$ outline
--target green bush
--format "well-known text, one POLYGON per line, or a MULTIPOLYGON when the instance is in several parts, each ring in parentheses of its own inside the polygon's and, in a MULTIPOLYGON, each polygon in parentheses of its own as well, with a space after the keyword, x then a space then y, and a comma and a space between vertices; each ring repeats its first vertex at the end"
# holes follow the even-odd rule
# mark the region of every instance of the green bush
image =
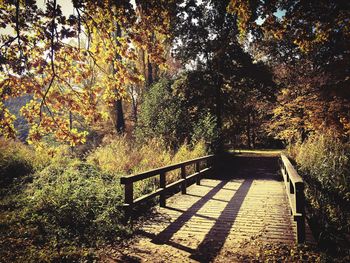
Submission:
POLYGON ((296 161, 300 166, 299 168, 302 173, 305 173, 317 179, 321 183, 324 188, 331 190, 335 190, 347 200, 350 201, 350 156, 350 145, 344 144, 330 134, 325 134, 311 137, 304 143, 300 146, 299 151, 296 157, 296 161))
POLYGON ((133 151, 132 145, 127 141, 125 137, 118 137, 106 139, 102 145, 98 147, 94 150, 89 153, 86 157, 87 162, 100 168, 103 172, 112 174, 116 176, 121 175, 131 174, 136 164, 141 161, 141 157, 137 152, 133 151))
POLYGON ((217 118, 209 112, 204 113, 206 114, 201 114, 199 121, 195 124, 193 130, 192 141, 195 143, 200 141, 204 141, 207 146, 213 151, 217 148, 217 144, 219 139, 219 132, 217 128, 217 118))
POLYGON ((350 145, 342 142, 330 133, 312 136, 302 144, 297 145, 291 148, 290 152, 292 156, 296 161, 298 166, 298 170, 303 177, 306 183, 305 193, 309 206, 309 213, 311 222, 315 225, 320 245, 333 252, 348 252, 347 256, 350 257, 349 239, 350 229, 350 145))
POLYGON ((32 146, 26 145, 19 141, 9 140, 0 137, 0 185, 4 187, 8 186, 14 179, 18 179, 35 172, 40 171, 52 163, 59 163, 66 159, 69 160, 71 157, 69 146, 65 145, 61 145, 54 147, 42 142, 32 146))
POLYGON ((144 100, 140 108, 139 119, 135 134, 138 141, 144 143, 146 139, 161 138, 173 149, 178 149, 183 143, 187 142, 191 144, 195 144, 200 141, 204 141, 211 151, 216 151, 219 145, 220 136, 217 124, 217 118, 214 113, 216 109, 212 94, 213 90, 202 78, 202 73, 198 72, 188 72, 175 79, 168 79, 164 78, 155 83, 145 95, 144 100))
MULTIPOLYGON (((120 176, 133 173, 137 173, 205 155, 206 149, 204 142, 199 142, 194 146, 182 145, 177 153, 170 150, 161 139, 148 140, 140 146, 122 136, 105 140, 104 144, 88 154, 85 161, 72 157, 68 148, 64 146, 50 148, 44 144, 38 145, 33 149, 21 144, 17 147, 21 152, 17 154, 27 162, 33 173, 31 180, 21 184, 20 189, 5 196, 0 203, 0 258, 7 262, 86 262, 91 262, 96 256, 95 247, 101 244, 119 240, 132 233, 132 229, 122 224, 124 217, 121 207, 124 201, 123 188, 120 184, 120 176)), ((160 185, 157 176, 147 180, 141 181, 135 184, 134 198, 150 192, 160 185)), ((169 172, 168 183, 176 179, 169 172)))
POLYGON ((15 178, 19 178, 32 172, 33 170, 32 157, 33 159, 33 152, 27 147, 20 142, 11 140, 6 140, 0 137, 0 186, 5 187, 11 183, 15 178))
POLYGON ((152 86, 145 96, 144 101, 141 106, 141 110, 139 114, 139 121, 136 133, 138 140, 142 142, 146 139, 162 137, 170 146, 176 146, 180 144, 184 141, 186 126, 185 109, 183 109, 181 100, 173 94, 172 88, 173 80, 162 79, 152 86))
POLYGON ((120 207, 122 203, 122 190, 119 181, 114 177, 101 172, 94 167, 78 160, 72 160, 64 165, 51 164, 42 171, 36 174, 32 183, 29 187, 26 193, 25 206, 25 217, 32 226, 37 229, 44 242, 48 242, 47 238, 53 239, 58 244, 68 241, 76 241, 92 245, 97 241, 116 240, 128 232, 121 224, 122 214, 120 207))

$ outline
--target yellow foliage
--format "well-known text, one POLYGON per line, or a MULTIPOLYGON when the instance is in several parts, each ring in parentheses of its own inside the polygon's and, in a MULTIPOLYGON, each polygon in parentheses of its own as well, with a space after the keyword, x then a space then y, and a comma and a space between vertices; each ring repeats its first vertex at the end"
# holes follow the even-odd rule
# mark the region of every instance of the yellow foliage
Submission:
POLYGON ((252 14, 250 6, 249 1, 243 0, 231 0, 228 5, 227 10, 229 13, 232 13, 236 14, 238 18, 237 22, 240 35, 241 38, 245 36, 247 33, 248 23, 249 23, 252 16, 252 14))
MULTIPOLYGON (((85 142, 87 133, 81 130, 68 128, 69 116, 74 116, 75 121, 79 118, 79 127, 85 127, 81 123, 90 125, 95 124, 102 119, 106 119, 106 112, 101 112, 101 104, 112 105, 115 100, 122 99, 128 99, 127 86, 138 84, 142 81, 142 74, 135 65, 139 57, 137 51, 141 46, 147 53, 151 61, 161 66, 165 63, 166 50, 163 46, 168 43, 172 12, 171 5, 167 0, 149 4, 139 14, 140 8, 136 14, 132 5, 126 3, 112 4, 107 1, 87 1, 80 13, 79 25, 70 25, 71 34, 74 38, 74 33, 80 33, 80 22, 85 29, 88 36, 86 40, 76 42, 71 39, 69 43, 56 39, 51 39, 46 33, 46 20, 53 14, 52 9, 55 5, 47 5, 47 14, 38 8, 31 9, 32 3, 27 6, 23 1, 19 1, 20 16, 26 18, 33 15, 33 21, 24 21, 31 30, 21 32, 22 41, 10 41, 2 47, 7 61, 9 57, 8 70, 0 75, 0 101, 6 100, 12 97, 18 97, 29 93, 34 99, 21 109, 23 115, 28 121, 30 128, 29 142, 36 142, 44 136, 53 134, 55 139, 60 142, 67 142, 72 146, 85 142), (24 53, 26 60, 26 68, 24 72, 18 69, 23 59, 18 58, 24 53), (9 87, 10 92, 3 92, 4 87, 9 87), (26 14, 31 11, 35 14, 26 14)), ((14 137, 15 131, 13 124, 14 118, 2 104, 0 110, 3 114, 0 123, 0 134, 9 137, 14 137)), ((8 15, 9 27, 15 27, 15 15, 16 7, 14 3, 5 4, 4 16, 8 15)), ((54 20, 57 32, 62 28, 61 22, 67 28, 67 19, 56 13, 54 20)), ((4 39, 11 36, 4 35, 4 39)))

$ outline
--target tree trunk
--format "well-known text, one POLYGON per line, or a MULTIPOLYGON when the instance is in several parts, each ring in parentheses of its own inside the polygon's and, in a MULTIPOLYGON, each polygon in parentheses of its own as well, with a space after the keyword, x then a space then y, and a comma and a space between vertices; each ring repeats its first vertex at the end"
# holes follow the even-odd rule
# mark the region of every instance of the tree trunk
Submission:
POLYGON ((136 98, 134 94, 135 94, 134 87, 132 87, 131 91, 132 97, 131 95, 132 103, 132 111, 133 119, 136 126, 138 120, 138 116, 137 113, 138 115, 137 109, 138 111, 138 105, 137 96, 136 98))
POLYGON ((150 87, 152 85, 153 81, 153 67, 151 61, 150 63, 149 55, 147 55, 147 86, 150 87))
POLYGON ((251 124, 252 130, 252 147, 255 148, 256 144, 256 132, 255 125, 256 125, 255 118, 255 113, 253 110, 252 115, 252 126, 251 124))
MULTIPOLYGON (((115 123, 114 123, 116 130, 118 134, 121 134, 125 132, 125 125, 124 114, 122 104, 122 99, 119 99, 115 101, 114 105, 115 123)), ((122 34, 120 26, 117 23, 116 28, 116 37, 121 37, 122 34)), ((116 58, 116 60, 120 60, 122 59, 117 53, 116 58)), ((113 65, 113 70, 115 73, 115 69, 113 65)), ((118 40, 116 44, 119 45, 118 40)))
POLYGON ((119 99, 115 102, 114 106, 114 110, 116 115, 115 127, 118 134, 123 134, 125 131, 125 123, 123 109, 122 105, 122 101, 123 100, 119 99))
MULTIPOLYGON (((69 130, 71 131, 73 128, 73 117, 71 109, 69 112, 69 130)), ((71 153, 75 152, 74 151, 74 147, 72 145, 70 148, 71 153)))
POLYGON ((216 89, 216 109, 217 127, 219 135, 219 136, 217 144, 218 148, 217 149, 218 153, 219 153, 223 152, 224 148, 223 146, 222 123, 222 96, 221 91, 223 84, 223 77, 220 73, 218 76, 217 74, 216 89))
POLYGON ((248 141, 247 145, 248 143, 248 148, 251 148, 251 132, 250 134, 251 128, 250 117, 250 113, 248 113, 247 118, 247 137, 248 141))

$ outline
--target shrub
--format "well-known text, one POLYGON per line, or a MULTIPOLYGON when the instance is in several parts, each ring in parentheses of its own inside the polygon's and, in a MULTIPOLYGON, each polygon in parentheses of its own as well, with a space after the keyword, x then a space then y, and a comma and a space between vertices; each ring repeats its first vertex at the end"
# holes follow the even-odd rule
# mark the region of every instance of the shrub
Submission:
POLYGON ((69 160, 71 156, 69 146, 65 145, 51 146, 47 143, 41 142, 35 145, 31 146, 26 145, 19 141, 9 140, 0 137, 0 186, 5 187, 11 183, 15 178, 19 178, 37 171, 40 171, 52 163, 59 163, 69 160))
POLYGON ((311 136, 308 140, 301 144, 294 146, 290 150, 297 163, 299 171, 303 177, 306 183, 305 195, 309 205, 310 222, 315 225, 320 245, 332 252, 348 252, 347 256, 350 257, 349 251, 350 217, 350 213, 349 209, 350 203, 350 145, 342 142, 330 133, 311 136))
MULTIPOLYGON (((131 173, 136 173, 205 155, 205 144, 201 141, 193 147, 186 145, 181 146, 176 154, 167 148, 162 140, 158 139, 148 140, 144 145, 137 145, 122 136, 107 140, 98 148, 87 156, 85 161, 72 157, 68 147, 62 146, 52 150, 46 144, 38 145, 33 150, 21 144, 23 152, 18 156, 29 156, 25 159, 31 166, 33 172, 32 181, 21 187, 21 192, 14 192, 2 200, 0 207, 4 209, 0 216, 1 223, 0 234, 0 255, 6 262, 74 262, 83 261, 92 262, 95 256, 93 247, 102 243, 119 240, 130 234, 132 229, 121 224, 123 217, 121 206, 124 200, 123 189, 120 183, 120 176, 131 173), (37 157, 31 157, 33 153, 37 153, 37 157), (10 251, 16 251, 14 256, 10 251)), ((158 176, 135 184, 135 197, 148 193, 159 185, 158 176)), ((144 211, 149 211, 149 203, 144 211)))
MULTIPOLYGON (((121 136, 109 140, 92 152, 86 157, 88 163, 95 165, 105 172, 112 174, 115 178, 119 180, 120 176, 138 173, 157 168, 167 165, 171 163, 171 154, 161 139, 151 139, 147 140, 141 145, 137 145, 133 142, 127 140, 125 136, 121 136)), ((158 178, 155 177, 150 179, 135 183, 135 198, 154 189, 158 183, 158 178)))
POLYGON ((217 145, 219 138, 219 132, 217 126, 217 119, 214 115, 209 112, 200 115, 199 121, 194 125, 193 131, 192 140, 195 143, 200 141, 204 141, 207 146, 213 151, 217 150, 218 145, 217 145))
POLYGON ((141 106, 141 110, 139 114, 139 121, 136 133, 136 136, 140 142, 144 142, 144 138, 149 139, 162 137, 168 145, 175 147, 183 142, 186 135, 187 128, 186 121, 186 112, 180 99, 173 94, 172 85, 174 81, 166 79, 162 79, 152 86, 145 96, 143 104, 141 106))
POLYGON ((148 170, 157 168, 171 164, 173 155, 171 150, 167 146, 162 138, 154 138, 148 140, 140 146, 140 149, 136 149, 141 155, 141 162, 137 165, 135 165, 135 172, 143 172, 148 170))
POLYGON ((65 241, 77 241, 89 244, 102 240, 112 240, 124 235, 127 231, 120 223, 122 216, 121 209, 117 207, 122 204, 122 191, 118 180, 114 177, 104 173, 92 166, 73 158, 70 162, 65 165, 51 164, 42 171, 36 174, 32 183, 27 190, 25 202, 25 217, 31 225, 38 229, 39 234, 43 239, 43 241, 48 242, 45 238, 53 238, 57 244, 61 244, 65 241))
POLYGON ((138 145, 131 141, 128 141, 125 136, 113 138, 105 142, 95 150, 89 153, 86 157, 88 163, 98 166, 103 172, 110 173, 116 176, 133 174, 139 172, 141 172, 170 164, 171 160, 171 153, 165 145, 162 139, 153 139, 145 140, 144 144, 138 145))
POLYGON ((20 142, 12 140, 6 140, 0 137, 0 186, 4 187, 11 183, 15 178, 19 178, 33 171, 33 167, 32 162, 33 152, 27 147, 20 142))
POLYGON ((205 142, 203 140, 199 140, 194 146, 190 146, 189 144, 185 143, 182 145, 180 147, 176 153, 175 154, 173 159, 173 163, 183 162, 184 161, 193 159, 207 155, 207 150, 205 142))
POLYGON ((216 112, 215 101, 212 96, 213 87, 208 84, 208 80, 203 78, 203 72, 188 72, 180 76, 176 79, 168 79, 164 78, 155 83, 145 95, 144 100, 140 108, 139 119, 135 134, 138 141, 142 143, 149 139, 162 137, 166 144, 174 149, 178 149, 184 142, 195 144, 203 139, 212 152, 217 151, 220 143, 220 136, 217 124, 217 118, 213 112, 216 112))

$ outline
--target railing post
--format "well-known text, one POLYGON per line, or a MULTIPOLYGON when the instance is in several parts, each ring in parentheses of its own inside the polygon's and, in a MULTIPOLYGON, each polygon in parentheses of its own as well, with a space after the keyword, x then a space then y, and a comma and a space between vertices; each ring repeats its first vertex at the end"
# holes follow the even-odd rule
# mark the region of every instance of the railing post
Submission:
POLYGON ((195 164, 195 172, 199 174, 196 176, 196 184, 199 185, 200 185, 201 174, 199 173, 200 171, 200 161, 197 161, 195 164))
POLYGON ((214 168, 214 158, 209 158, 211 159, 207 159, 206 162, 206 166, 207 168, 211 167, 214 168))
POLYGON ((162 193, 160 195, 160 200, 159 198, 160 203, 160 207, 165 207, 166 205, 166 191, 165 193, 166 185, 166 181, 165 172, 161 172, 160 175, 160 188, 163 189, 162 193))
POLYGON ((304 184, 301 182, 297 182, 295 185, 295 198, 296 212, 300 214, 301 214, 301 216, 297 218, 296 222, 297 224, 297 243, 301 243, 305 242, 305 205, 304 188, 304 184))
POLYGON ((125 213, 126 221, 130 218, 132 217, 132 213, 133 197, 133 182, 129 182, 124 185, 125 192, 125 202, 126 206, 125 209, 125 213))
POLYGON ((289 181, 289 193, 291 194, 295 194, 295 189, 294 188, 293 183, 290 179, 289 181))
POLYGON ((184 179, 184 180, 181 185, 181 190, 182 194, 186 194, 186 189, 187 185, 186 182, 186 172, 185 165, 182 165, 181 168, 181 178, 184 179))

